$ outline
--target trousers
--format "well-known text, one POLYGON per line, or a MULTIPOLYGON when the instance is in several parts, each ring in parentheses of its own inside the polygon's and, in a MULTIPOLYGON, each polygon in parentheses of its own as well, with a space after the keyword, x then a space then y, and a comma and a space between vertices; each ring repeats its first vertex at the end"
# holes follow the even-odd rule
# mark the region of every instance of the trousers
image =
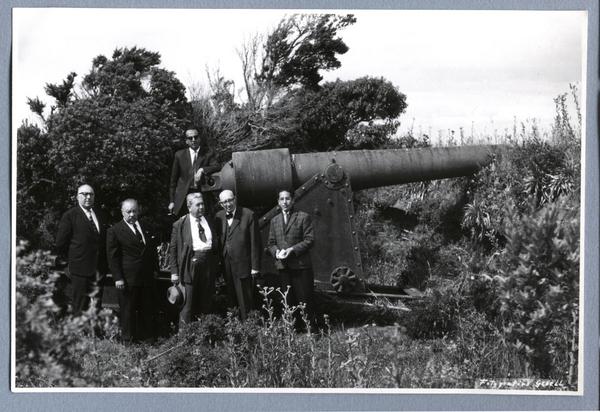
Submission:
POLYGON ((184 305, 180 313, 179 324, 185 324, 197 320, 199 315, 211 313, 213 305, 213 300, 215 293, 215 283, 214 274, 211 273, 211 259, 210 252, 194 252, 192 259, 191 272, 192 270, 191 283, 183 283, 185 290, 186 296, 184 305))
POLYGON ((245 278, 241 278, 232 275, 231 268, 231 262, 226 256, 224 260, 225 266, 225 280, 229 297, 234 303, 236 302, 239 309, 241 320, 246 320, 248 312, 254 309, 254 301, 255 283, 252 276, 249 276, 245 278))

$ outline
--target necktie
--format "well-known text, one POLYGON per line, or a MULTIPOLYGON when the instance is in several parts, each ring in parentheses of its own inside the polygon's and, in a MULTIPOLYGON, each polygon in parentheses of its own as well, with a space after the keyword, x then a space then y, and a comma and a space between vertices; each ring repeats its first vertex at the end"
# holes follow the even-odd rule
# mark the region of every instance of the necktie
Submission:
POLYGON ((88 218, 91 224, 91 225, 96 233, 98 233, 98 229, 94 221, 92 216, 91 211, 88 211, 88 218))
POLYGON ((284 222, 285 225, 287 225, 289 219, 288 214, 289 216, 289 212, 283 212, 284 222))
POLYGON ((198 160, 199 156, 198 155, 198 151, 194 151, 194 153, 192 157, 193 161, 192 160, 192 165, 194 173, 194 174, 198 171, 199 167, 198 165, 199 161, 198 160))
POLYGON ((199 218, 197 221, 198 227, 199 237, 201 241, 206 243, 207 241, 204 229, 201 224, 201 220, 199 218))
POLYGON ((196 181, 195 177, 200 167, 199 166, 199 157, 198 155, 199 151, 200 150, 192 152, 194 153, 192 157, 193 160, 192 165, 193 178, 192 179, 192 187, 195 188, 199 188, 200 186, 200 181, 196 182, 196 181))
POLYGON ((229 219, 233 218, 233 213, 226 213, 226 218, 229 219))
POLYGON ((136 236, 138 239, 140 243, 144 243, 143 238, 140 232, 140 231, 137 230, 137 227, 134 223, 133 225, 134 231, 136 236))

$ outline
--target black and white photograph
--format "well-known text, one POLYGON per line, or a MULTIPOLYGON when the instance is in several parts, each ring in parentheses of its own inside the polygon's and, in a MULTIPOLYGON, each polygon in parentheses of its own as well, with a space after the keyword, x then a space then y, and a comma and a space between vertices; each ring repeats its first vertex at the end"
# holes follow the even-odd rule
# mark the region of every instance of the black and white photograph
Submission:
POLYGON ((583 348, 582 201, 585 197, 582 148, 586 140, 586 71, 588 13, 584 10, 446 10, 75 8, 12 8, 12 316, 11 389, 15 392, 87 390, 166 391, 270 391, 278 393, 438 393, 583 395, 583 348))

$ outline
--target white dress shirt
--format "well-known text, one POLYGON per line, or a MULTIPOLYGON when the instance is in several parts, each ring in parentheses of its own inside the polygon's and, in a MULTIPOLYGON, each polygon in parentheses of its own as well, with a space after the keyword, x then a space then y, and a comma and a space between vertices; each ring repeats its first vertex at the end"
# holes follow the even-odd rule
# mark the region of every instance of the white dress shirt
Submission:
MULTIPOLYGON (((137 229, 137 230, 141 235, 143 243, 146 244, 145 236, 144 236, 143 232, 139 223, 139 221, 137 221, 135 222, 135 226, 137 229)), ((131 224, 125 220, 124 221, 134 234, 136 233, 135 229, 134 230, 134 225, 131 224)))
POLYGON ((93 221, 99 233, 100 231, 100 229, 98 221, 93 209, 90 209, 88 210, 80 206, 80 207, 84 212, 87 218, 89 219, 90 214, 91 216, 93 221))
POLYGON ((211 249, 212 245, 212 233, 206 220, 203 215, 197 220, 196 218, 190 214, 189 217, 193 246, 193 251, 207 251, 211 249), (198 221, 199 220, 202 227, 203 227, 206 239, 206 242, 204 242, 200 239, 198 231, 198 221))
POLYGON ((234 215, 235 215, 236 210, 235 208, 231 214, 231 218, 227 218, 226 217, 228 226, 232 226, 230 225, 232 224, 234 215))
POLYGON ((193 150, 194 149, 189 148, 190 158, 191 156, 191 161, 192 167, 194 163, 197 156, 197 151, 193 150))

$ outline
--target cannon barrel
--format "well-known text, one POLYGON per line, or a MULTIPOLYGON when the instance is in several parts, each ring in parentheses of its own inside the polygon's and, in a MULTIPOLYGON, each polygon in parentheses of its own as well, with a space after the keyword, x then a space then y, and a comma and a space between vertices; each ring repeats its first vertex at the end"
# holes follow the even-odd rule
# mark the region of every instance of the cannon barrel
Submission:
POLYGON ((362 150, 295 154, 291 155, 288 149, 276 149, 259 151, 237 152, 233 153, 232 158, 215 177, 214 184, 210 189, 215 190, 230 189, 235 191, 241 203, 250 206, 262 205, 275 201, 277 189, 295 189, 311 179, 315 174, 324 173, 325 169, 333 163, 338 164, 349 177, 353 189, 358 190, 421 181, 470 175, 490 161, 490 155, 499 151, 501 146, 486 145, 488 146, 474 146, 381 150, 362 150))

